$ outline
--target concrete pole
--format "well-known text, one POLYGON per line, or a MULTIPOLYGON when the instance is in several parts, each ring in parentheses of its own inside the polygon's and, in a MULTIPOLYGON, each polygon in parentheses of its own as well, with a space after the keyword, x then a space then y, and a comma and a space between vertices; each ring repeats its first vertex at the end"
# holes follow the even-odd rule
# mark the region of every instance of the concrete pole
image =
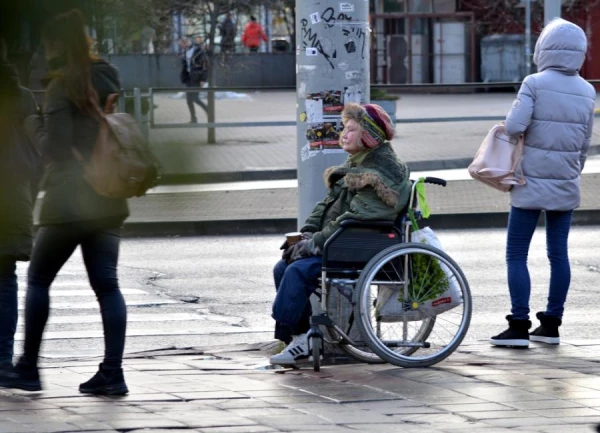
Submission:
MULTIPOLYGON (((375 72, 376 76, 376 83, 384 83, 384 72, 381 66, 385 64, 386 68, 390 67, 385 61, 386 59, 385 54, 385 45, 386 41, 384 37, 384 23, 383 19, 379 18, 375 20, 376 48, 376 53, 377 61, 376 59, 377 68, 375 72)), ((384 0, 375 0, 375 14, 384 14, 384 0)), ((390 82, 388 75, 386 84, 390 82)))
POLYGON ((561 16, 561 0, 544 0, 544 25, 546 25, 553 19, 561 16))
POLYGON ((531 72, 531 0, 525 0, 525 4, 526 8, 525 13, 525 47, 526 67, 525 76, 529 75, 531 72))
POLYGON ((344 103, 351 101, 361 103, 369 101, 370 66, 369 57, 368 1, 360 0, 296 0, 296 47, 297 97, 297 149, 298 183, 298 224, 300 228, 317 202, 323 199, 327 191, 323 181, 323 172, 328 166, 341 164, 348 156, 338 145, 341 124, 340 113, 344 103))

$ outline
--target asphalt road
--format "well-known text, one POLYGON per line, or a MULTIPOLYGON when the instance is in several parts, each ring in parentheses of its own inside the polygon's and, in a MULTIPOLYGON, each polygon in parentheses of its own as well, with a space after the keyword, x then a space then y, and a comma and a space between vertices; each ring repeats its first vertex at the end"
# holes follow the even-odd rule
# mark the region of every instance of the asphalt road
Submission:
MULTIPOLYGON (((232 236, 228 237, 200 237, 141 239, 125 239, 122 244, 119 273, 122 287, 129 306, 127 353, 161 348, 220 345, 268 341, 272 340, 270 305, 274 294, 271 271, 280 254, 281 236, 232 236)), ((474 313, 467 340, 486 339, 505 326, 504 316, 509 313, 509 301, 504 260, 505 229, 488 230, 441 230, 437 232, 446 250, 463 269, 470 284, 473 297, 474 313)), ((64 268, 51 289, 52 312, 42 353, 48 357, 61 357, 101 355, 103 346, 100 318, 96 302, 87 280, 79 251, 64 268)), ((597 245, 600 226, 573 227, 570 243, 572 267, 572 283, 561 333, 564 340, 597 339, 600 334, 600 322, 597 318, 598 280, 600 261, 597 245)), ((535 234, 529 259, 532 279, 532 312, 544 309, 549 274, 544 243, 544 233, 539 230, 535 234)), ((24 297, 24 278, 27 267, 19 265, 20 299, 22 307, 24 297)), ((21 310, 16 353, 21 351, 23 309, 21 310)))

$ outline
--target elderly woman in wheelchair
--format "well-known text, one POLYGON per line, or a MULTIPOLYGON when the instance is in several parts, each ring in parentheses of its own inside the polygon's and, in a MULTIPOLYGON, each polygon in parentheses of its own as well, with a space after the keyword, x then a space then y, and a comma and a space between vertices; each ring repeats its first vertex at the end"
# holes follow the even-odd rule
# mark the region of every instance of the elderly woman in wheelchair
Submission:
POLYGON ((276 322, 275 337, 288 345, 282 352, 271 357, 270 364, 293 365, 302 360, 309 360, 311 355, 307 338, 312 312, 309 297, 317 289, 322 271, 324 245, 345 220, 375 220, 394 221, 401 210, 405 208, 410 197, 411 187, 408 167, 397 157, 389 142, 394 136, 394 125, 387 114, 380 106, 373 104, 362 105, 349 103, 342 112, 343 131, 340 137, 340 146, 350 155, 343 165, 329 168, 325 171, 324 177, 328 190, 326 197, 318 203, 302 228, 302 240, 288 248, 285 244, 282 260, 277 263, 274 269, 274 276, 277 293, 273 306, 272 315, 276 322))

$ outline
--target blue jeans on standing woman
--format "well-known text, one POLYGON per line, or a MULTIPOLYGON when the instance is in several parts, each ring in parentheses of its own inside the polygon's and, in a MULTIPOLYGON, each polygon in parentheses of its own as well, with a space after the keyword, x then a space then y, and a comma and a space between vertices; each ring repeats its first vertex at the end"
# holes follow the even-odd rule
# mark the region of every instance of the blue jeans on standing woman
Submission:
POLYGON ((126 305, 118 284, 117 268, 120 240, 120 232, 119 228, 102 229, 83 224, 65 224, 44 226, 37 232, 28 273, 28 288, 26 298, 24 354, 18 363, 28 366, 36 366, 39 355, 43 332, 49 315, 49 289, 57 274, 79 245, 80 247, 90 283, 100 305, 104 333, 105 351, 103 365, 108 368, 121 368, 125 341, 126 321, 126 305))
MULTIPOLYGON (((542 210, 531 210, 512 207, 509 216, 506 257, 508 272, 508 282, 512 307, 511 312, 514 320, 528 320, 530 311, 529 304, 531 288, 531 282, 527 262, 529 247, 542 210)), ((547 255, 550 262, 551 271, 548 300, 545 315, 562 319, 566 299, 570 284, 571 274, 568 253, 568 239, 573 211, 544 211, 545 215, 547 255)))
POLYGON ((16 258, 11 256, 0 256, 0 369, 12 364, 14 340, 18 317, 17 285, 16 266, 16 258))
POLYGON ((277 292, 272 309, 272 316, 276 321, 275 338, 288 344, 292 339, 292 335, 299 335, 307 332, 310 328, 310 319, 312 312, 310 301, 310 297, 317 287, 322 265, 322 256, 313 256, 295 261, 288 265, 285 260, 281 260, 274 266, 274 279, 277 292))

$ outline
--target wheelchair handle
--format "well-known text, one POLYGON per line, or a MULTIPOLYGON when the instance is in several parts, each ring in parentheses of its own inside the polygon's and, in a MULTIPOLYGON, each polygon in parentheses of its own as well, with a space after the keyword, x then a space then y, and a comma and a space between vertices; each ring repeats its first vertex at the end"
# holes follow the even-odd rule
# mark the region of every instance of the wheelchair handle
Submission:
POLYGON ((444 179, 433 177, 425 177, 424 180, 425 183, 428 183, 438 185, 444 187, 447 185, 447 181, 444 179))

